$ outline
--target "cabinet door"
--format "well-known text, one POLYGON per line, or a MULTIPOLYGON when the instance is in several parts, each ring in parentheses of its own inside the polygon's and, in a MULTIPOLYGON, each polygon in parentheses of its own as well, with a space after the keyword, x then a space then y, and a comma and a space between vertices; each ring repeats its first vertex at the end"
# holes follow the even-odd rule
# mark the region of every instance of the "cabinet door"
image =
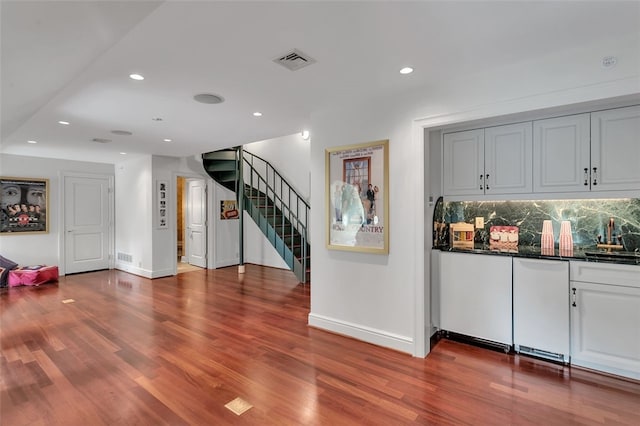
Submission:
POLYGON ((565 356, 568 360, 570 351, 569 298, 569 263, 564 261, 513 258, 513 306, 514 344, 565 356))
POLYGON ((494 127, 485 129, 485 194, 532 193, 532 122, 494 127))
POLYGON ((575 291, 575 305, 571 309, 571 358, 573 364, 633 378, 640 379, 640 288, 571 281, 571 286, 575 291))
POLYGON ((591 190, 603 191, 608 190, 640 190, 640 106, 629 107, 604 111, 591 114, 591 190))
POLYGON ((474 337, 510 345, 512 344, 512 277, 511 258, 506 256, 442 252, 440 258, 440 323, 441 329, 474 337))
POLYGON ((443 172, 444 176, 443 189, 445 195, 480 195, 484 193, 484 129, 445 134, 443 142, 444 156, 443 172))
POLYGON ((590 114, 581 114, 571 116, 561 117, 544 120, 534 121, 533 126, 533 164, 534 192, 581 192, 590 190, 589 180, 590 176, 590 114))

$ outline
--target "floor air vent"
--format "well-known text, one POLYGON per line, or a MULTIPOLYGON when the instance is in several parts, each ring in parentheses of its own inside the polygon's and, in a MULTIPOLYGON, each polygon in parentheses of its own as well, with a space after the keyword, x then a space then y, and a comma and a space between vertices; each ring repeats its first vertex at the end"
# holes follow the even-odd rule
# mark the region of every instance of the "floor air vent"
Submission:
POLYGON ((278 57, 273 60, 274 62, 279 64, 292 71, 295 71, 312 64, 316 62, 313 58, 294 48, 292 51, 278 57))
POLYGON ((516 346, 516 351, 521 354, 528 355, 549 360, 554 361, 565 364, 569 362, 568 358, 561 354, 554 353, 534 348, 520 345, 521 346, 516 346))

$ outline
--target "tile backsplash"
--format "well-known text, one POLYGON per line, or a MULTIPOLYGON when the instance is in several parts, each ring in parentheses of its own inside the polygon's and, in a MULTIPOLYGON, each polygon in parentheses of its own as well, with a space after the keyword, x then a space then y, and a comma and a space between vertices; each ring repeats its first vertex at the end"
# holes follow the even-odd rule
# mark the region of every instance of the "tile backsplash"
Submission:
POLYGON ((552 220, 556 246, 560 230, 561 222, 567 220, 571 222, 574 246, 581 248, 595 247, 598 235, 602 235, 602 239, 606 240, 608 222, 610 218, 614 218, 615 224, 614 235, 621 235, 625 251, 633 251, 640 248, 640 199, 627 199, 519 201, 505 201, 445 202, 442 207, 442 217, 434 219, 447 223, 462 222, 473 223, 476 217, 484 217, 485 227, 476 231, 476 242, 488 242, 490 226, 514 225, 519 227, 519 245, 540 246, 543 220, 552 220))

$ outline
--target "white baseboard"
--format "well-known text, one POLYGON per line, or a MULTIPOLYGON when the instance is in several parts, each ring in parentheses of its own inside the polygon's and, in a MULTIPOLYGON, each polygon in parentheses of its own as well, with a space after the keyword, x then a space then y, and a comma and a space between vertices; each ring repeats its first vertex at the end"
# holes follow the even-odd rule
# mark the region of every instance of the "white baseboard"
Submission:
POLYGON ((414 342, 413 338, 399 335, 380 330, 319 315, 310 313, 308 317, 308 321, 309 325, 329 331, 358 339, 366 342, 385 347, 411 354, 414 354, 414 342))
POLYGON ((152 279, 170 276, 174 276, 174 271, 172 267, 171 269, 157 270, 151 271, 151 277, 152 279))
POLYGON ((237 257, 236 259, 223 260, 215 262, 215 269, 220 268, 237 265, 239 264, 237 257))
POLYGON ((147 269, 136 267, 126 263, 120 262, 116 262, 115 269, 120 270, 136 275, 151 279, 159 278, 174 275, 173 269, 168 269, 153 271, 147 269))
POLYGON ((150 270, 145 269, 134 266, 126 263, 120 262, 116 262, 115 269, 130 273, 132 274, 141 276, 147 278, 152 278, 150 270))

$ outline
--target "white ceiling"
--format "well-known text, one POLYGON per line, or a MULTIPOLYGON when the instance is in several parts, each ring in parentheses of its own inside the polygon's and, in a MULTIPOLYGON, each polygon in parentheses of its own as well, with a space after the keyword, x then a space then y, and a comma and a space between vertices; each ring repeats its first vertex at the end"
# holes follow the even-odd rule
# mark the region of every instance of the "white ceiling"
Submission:
POLYGON ((319 110, 422 89, 551 53, 587 46, 603 39, 622 37, 640 32, 640 2, 480 2, 347 2, 89 1, 1 1, 1 79, 2 153, 106 162, 121 162, 123 155, 152 154, 180 157, 295 133, 308 126, 310 115, 319 110), (318 62, 293 73, 271 61, 294 47, 311 56, 318 62), (191 98, 200 92, 223 95, 225 102, 217 105, 198 104, 191 98), (404 66, 412 66, 416 72, 405 77, 397 72, 404 66), (133 71, 145 75, 144 82, 127 78, 133 71), (132 136, 116 136, 111 130, 131 130, 132 136), (105 145, 90 141, 95 137, 113 140, 105 145), (72 122, 69 126, 58 125, 58 119, 72 122), (252 117, 253 111, 262 111, 263 117, 252 117))

